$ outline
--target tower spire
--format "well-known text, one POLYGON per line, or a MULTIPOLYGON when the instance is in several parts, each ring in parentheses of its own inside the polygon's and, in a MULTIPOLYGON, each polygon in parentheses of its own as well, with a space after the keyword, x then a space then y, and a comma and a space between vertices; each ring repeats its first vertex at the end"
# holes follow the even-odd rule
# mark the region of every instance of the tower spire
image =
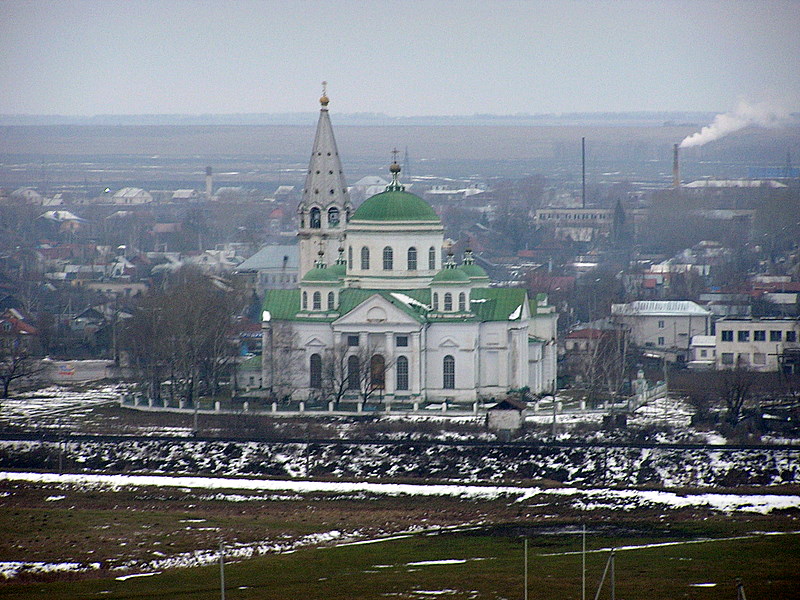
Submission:
POLYGON ((332 260, 336 255, 338 239, 343 232, 352 207, 333 131, 328 108, 330 100, 327 94, 327 81, 322 81, 322 95, 319 100, 321 107, 308 169, 303 189, 302 198, 298 207, 299 219, 300 272, 303 274, 315 266, 315 255, 320 243, 324 243, 324 253, 328 260, 332 260))

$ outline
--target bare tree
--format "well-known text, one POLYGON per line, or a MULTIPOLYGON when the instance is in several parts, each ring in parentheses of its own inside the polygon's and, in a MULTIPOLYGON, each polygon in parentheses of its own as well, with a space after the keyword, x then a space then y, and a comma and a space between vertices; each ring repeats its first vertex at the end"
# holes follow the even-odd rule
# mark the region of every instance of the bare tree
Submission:
POLYGON ((323 362, 323 394, 334 401, 336 406, 350 393, 357 394, 360 400, 365 404, 377 395, 381 397, 385 389, 386 373, 394 364, 394 360, 387 360, 378 345, 368 344, 355 347, 350 347, 344 344, 337 345, 327 350, 323 362))
POLYGON ((344 344, 338 344, 326 350, 323 359, 323 394, 332 400, 336 408, 350 390, 360 389, 360 373, 364 370, 363 359, 360 352, 352 352, 353 349, 344 344))
POLYGON ((717 388, 717 394, 724 404, 726 409, 726 421, 732 426, 736 426, 741 419, 743 409, 751 395, 751 391, 754 381, 754 373, 747 368, 741 361, 737 360, 736 365, 731 369, 724 370, 719 373, 717 388))
POLYGON ((0 397, 4 399, 9 397, 9 392, 12 382, 30 377, 36 374, 42 370, 38 362, 30 356, 24 345, 19 337, 15 337, 0 341, 0 385, 2 385, 2 395, 0 397))
POLYGON ((289 323, 272 321, 262 351, 262 360, 264 365, 262 386, 267 387, 273 400, 289 400, 299 387, 300 370, 298 366, 304 355, 297 342, 297 336, 289 323))
POLYGON ((154 397, 158 398, 160 385, 169 377, 171 395, 177 395, 191 402, 199 395, 212 395, 219 392, 221 381, 229 368, 235 353, 230 338, 232 320, 242 305, 241 294, 224 282, 206 277, 196 270, 184 268, 175 273, 164 289, 155 291, 141 302, 127 328, 124 343, 131 355, 132 364, 139 368, 154 397))
POLYGON ((631 350, 629 331, 621 327, 616 329, 598 331, 596 336, 590 339, 587 350, 577 353, 575 367, 589 393, 589 400, 592 401, 599 393, 604 392, 613 395, 620 393, 628 372, 631 350))

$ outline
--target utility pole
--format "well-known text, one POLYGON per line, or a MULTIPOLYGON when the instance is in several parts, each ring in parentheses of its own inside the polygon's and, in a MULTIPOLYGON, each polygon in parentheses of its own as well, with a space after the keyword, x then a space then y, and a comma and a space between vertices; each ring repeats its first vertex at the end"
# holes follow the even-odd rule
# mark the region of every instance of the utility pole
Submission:
POLYGON ((221 596, 221 600, 225 600, 225 584, 224 561, 224 542, 220 541, 219 548, 220 575, 221 596))
POLYGON ((582 528, 582 597, 581 595, 582 600, 586 600, 586 528, 585 523, 582 528))
POLYGON ((528 600, 528 539, 527 536, 524 540, 524 600, 528 600))
POLYGON ((582 137, 581 147, 582 163, 582 208, 586 208, 586 173, 585 164, 586 160, 585 149, 585 137, 582 137))
POLYGON ((743 584, 740 577, 736 579, 737 593, 737 600, 746 600, 746 597, 743 584))

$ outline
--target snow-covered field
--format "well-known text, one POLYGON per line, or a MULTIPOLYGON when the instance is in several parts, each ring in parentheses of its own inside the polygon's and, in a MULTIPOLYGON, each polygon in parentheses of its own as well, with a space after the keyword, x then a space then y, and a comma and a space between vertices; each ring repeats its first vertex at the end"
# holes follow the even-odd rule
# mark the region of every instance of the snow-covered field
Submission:
POLYGON ((544 446, 508 446, 486 447, 463 445, 442 446, 405 442, 389 446, 379 444, 244 442, 185 440, 172 441, 133 439, 129 441, 75 441, 62 444, 44 441, 0 441, 0 468, 19 470, 54 470, 60 467, 69 472, 121 472, 135 474, 164 474, 263 477, 281 478, 332 477, 348 479, 407 478, 451 480, 489 483, 507 481, 553 480, 568 485, 601 486, 731 487, 746 485, 781 485, 800 481, 800 448, 748 449, 737 450, 649 448, 567 448, 544 446))
POLYGON ((288 492, 300 494, 318 493, 344 495, 364 493, 377 495, 406 496, 448 496, 461 498, 490 500, 505 496, 521 502, 553 495, 573 498, 574 506, 582 510, 607 509, 632 510, 646 506, 662 505, 666 508, 702 507, 725 512, 739 511, 766 514, 773 510, 800 508, 800 495, 711 493, 695 494, 679 494, 675 492, 648 490, 552 488, 458 484, 412 484, 294 480, 271 480, 263 479, 85 474, 28 473, 0 472, 0 481, 27 482, 112 490, 123 488, 160 487, 258 492, 288 492))
POLYGON ((0 416, 5 425, 15 427, 23 427, 42 422, 46 422, 48 426, 69 430, 75 422, 85 418, 88 413, 100 405, 117 402, 127 388, 123 383, 98 387, 89 387, 84 389, 70 388, 55 385, 33 391, 24 392, 2 401, 0 408, 0 416))

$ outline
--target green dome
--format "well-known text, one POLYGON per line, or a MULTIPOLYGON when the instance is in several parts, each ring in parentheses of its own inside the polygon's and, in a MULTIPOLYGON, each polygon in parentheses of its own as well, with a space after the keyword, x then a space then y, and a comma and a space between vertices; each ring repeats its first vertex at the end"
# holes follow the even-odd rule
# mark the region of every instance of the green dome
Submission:
POLYGON ((343 279, 346 275, 346 264, 342 263, 337 263, 326 269, 331 272, 339 279, 343 279))
POLYGON ((459 268, 444 268, 435 275, 432 280, 432 284, 452 284, 469 283, 469 278, 463 270, 459 268))
POLYGON ((356 210, 351 219, 353 221, 429 221, 441 221, 431 206, 426 203, 423 199, 411 193, 400 190, 387 190, 368 199, 356 210))
POLYGON ((474 264, 462 264, 459 268, 471 279, 488 279, 488 275, 484 269, 478 265, 473 263, 474 264))
POLYGON ((333 268, 327 268, 315 267, 308 271, 302 279, 302 283, 339 283, 339 278, 333 268))

